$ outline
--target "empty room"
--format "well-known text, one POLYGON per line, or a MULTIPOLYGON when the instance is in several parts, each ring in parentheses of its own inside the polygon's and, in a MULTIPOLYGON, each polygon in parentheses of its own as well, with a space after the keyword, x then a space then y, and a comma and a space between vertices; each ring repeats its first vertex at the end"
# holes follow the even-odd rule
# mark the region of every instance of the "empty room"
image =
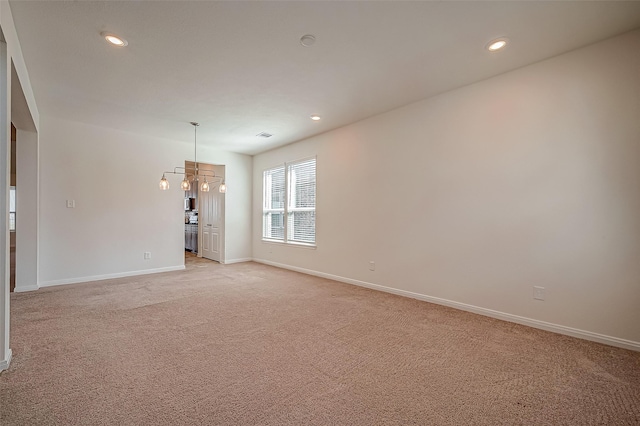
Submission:
POLYGON ((223 425, 640 425, 640 1, 40 1, 0 0, 0 209, 3 219, 0 250, 0 425, 218 424, 223 425))

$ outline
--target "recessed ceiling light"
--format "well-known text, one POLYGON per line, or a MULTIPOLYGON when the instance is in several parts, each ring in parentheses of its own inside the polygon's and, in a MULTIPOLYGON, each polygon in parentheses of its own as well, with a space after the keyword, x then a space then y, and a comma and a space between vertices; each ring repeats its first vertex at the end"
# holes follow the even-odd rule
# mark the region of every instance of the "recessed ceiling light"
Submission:
POLYGON ((112 33, 102 32, 101 35, 103 37, 110 43, 114 45, 119 47, 123 47, 128 45, 128 42, 124 39, 113 34, 112 33))
POLYGON ((312 115, 311 114, 310 118, 315 121, 318 121, 322 118, 318 115, 314 115, 316 114, 312 115))
POLYGON ((502 49, 507 46, 508 40, 509 39, 504 38, 501 38, 493 40, 486 45, 486 49, 493 52, 493 51, 497 51, 502 49))
POLYGON ((310 34, 306 34, 308 35, 303 35, 300 40, 301 45, 308 47, 312 46, 315 42, 316 41, 315 36, 314 36, 310 34))

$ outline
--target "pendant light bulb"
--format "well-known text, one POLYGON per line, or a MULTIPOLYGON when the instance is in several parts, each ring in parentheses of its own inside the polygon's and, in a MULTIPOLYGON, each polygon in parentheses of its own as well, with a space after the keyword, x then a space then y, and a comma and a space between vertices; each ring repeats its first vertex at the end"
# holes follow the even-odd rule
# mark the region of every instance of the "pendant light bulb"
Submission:
POLYGON ((223 182, 222 182, 219 187, 219 192, 222 193, 226 193, 227 187, 226 189, 226 184, 223 182))
POLYGON ((204 181, 201 185, 200 190, 203 192, 209 192, 210 187, 208 182, 207 181, 206 177, 205 176, 204 181))
POLYGON ((181 189, 184 191, 188 191, 191 189, 191 185, 187 178, 187 176, 185 175, 183 180, 181 183, 181 189))
POLYGON ((159 184, 159 188, 162 190, 168 190, 169 188, 169 183, 164 174, 163 172, 163 175, 159 184))

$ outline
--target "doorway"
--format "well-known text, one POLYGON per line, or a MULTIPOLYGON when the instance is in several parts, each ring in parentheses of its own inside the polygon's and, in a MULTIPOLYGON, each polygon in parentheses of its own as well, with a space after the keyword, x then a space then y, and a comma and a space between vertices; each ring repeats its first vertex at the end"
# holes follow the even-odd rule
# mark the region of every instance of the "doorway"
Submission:
MULTIPOLYGON (((225 255, 225 243, 224 239, 225 221, 225 194, 219 192, 219 186, 225 175, 225 166, 198 162, 198 170, 206 175, 210 187, 210 191, 202 191, 200 186, 203 182, 202 177, 198 183, 190 179, 191 191, 185 191, 185 211, 190 203, 194 203, 186 200, 195 198, 195 208, 185 213, 185 253, 194 252, 186 243, 194 240, 193 232, 194 226, 197 226, 196 244, 198 257, 224 263, 225 255)), ((193 170, 195 163, 186 160, 184 168, 193 170)))
POLYGON ((11 161, 9 220, 11 229, 10 236, 10 287, 14 287, 15 292, 38 290, 38 235, 39 195, 39 172, 38 168, 39 146, 38 134, 16 71, 12 62, 11 67, 11 161))

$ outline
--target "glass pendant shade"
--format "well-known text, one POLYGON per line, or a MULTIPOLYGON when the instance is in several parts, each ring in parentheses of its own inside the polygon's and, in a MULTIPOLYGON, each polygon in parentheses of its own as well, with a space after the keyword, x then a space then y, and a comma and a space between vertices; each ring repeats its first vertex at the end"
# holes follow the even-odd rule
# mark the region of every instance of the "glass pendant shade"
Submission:
POLYGON ((159 188, 162 190, 166 190, 169 189, 169 183, 164 174, 163 175, 159 184, 159 188))
POLYGON ((203 183, 201 185, 200 190, 203 192, 208 192, 210 188, 209 184, 206 179, 206 176, 205 179, 203 183))
POLYGON ((223 181, 219 187, 219 192, 222 193, 226 193, 226 185, 223 181))
POLYGON ((181 189, 185 191, 189 191, 191 189, 191 185, 187 178, 187 176, 186 175, 181 183, 181 189))

